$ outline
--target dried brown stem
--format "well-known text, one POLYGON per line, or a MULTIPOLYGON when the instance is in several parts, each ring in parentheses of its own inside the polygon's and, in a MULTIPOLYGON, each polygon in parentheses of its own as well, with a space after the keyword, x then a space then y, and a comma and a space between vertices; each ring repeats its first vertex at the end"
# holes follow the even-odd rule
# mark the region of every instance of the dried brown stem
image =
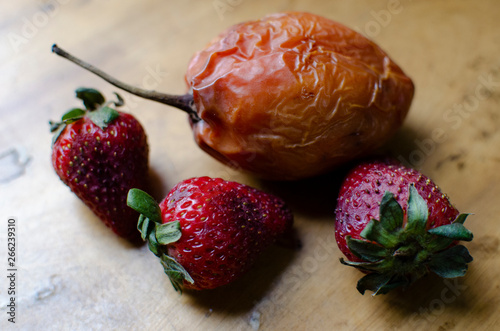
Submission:
POLYGON ((151 90, 147 90, 136 87, 120 81, 104 72, 98 68, 72 55, 60 48, 55 43, 52 47, 52 52, 66 59, 91 72, 100 77, 109 83, 119 88, 137 96, 178 108, 188 113, 193 121, 196 122, 200 120, 195 107, 192 94, 178 95, 171 95, 151 90))

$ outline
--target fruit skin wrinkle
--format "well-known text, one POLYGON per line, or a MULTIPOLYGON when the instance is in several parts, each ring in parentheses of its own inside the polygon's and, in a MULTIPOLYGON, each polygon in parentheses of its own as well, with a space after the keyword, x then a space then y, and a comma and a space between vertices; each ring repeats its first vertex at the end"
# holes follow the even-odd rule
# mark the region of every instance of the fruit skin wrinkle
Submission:
POLYGON ((260 20, 238 24, 223 32, 204 49, 195 54, 185 76, 201 121, 191 122, 196 142, 201 148, 222 162, 237 168, 249 171, 265 178, 289 180, 304 178, 323 173, 354 158, 370 153, 388 140, 402 124, 408 112, 414 93, 414 85, 397 64, 377 45, 353 30, 325 18, 307 13, 290 12, 270 15, 260 20))
POLYGON ((196 143, 210 155, 234 169, 249 172, 260 177, 275 180, 292 180, 310 177, 330 171, 342 164, 367 155, 388 141, 401 126, 409 110, 414 93, 414 86, 411 80, 381 48, 355 31, 335 22, 313 14, 298 12, 272 14, 261 20, 241 23, 226 30, 195 55, 189 64, 185 79, 189 90, 183 95, 174 95, 138 88, 119 81, 101 70, 71 55, 54 44, 52 51, 99 76, 113 85, 135 95, 181 109, 188 114, 196 143))

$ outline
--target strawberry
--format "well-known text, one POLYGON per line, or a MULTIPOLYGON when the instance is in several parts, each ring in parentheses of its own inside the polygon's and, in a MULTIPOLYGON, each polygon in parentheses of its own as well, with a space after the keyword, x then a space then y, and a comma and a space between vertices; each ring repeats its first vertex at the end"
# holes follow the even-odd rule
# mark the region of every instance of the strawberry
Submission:
POLYGON ((342 263, 359 269, 367 274, 357 284, 358 291, 363 294, 367 290, 373 291, 374 295, 383 294, 396 287, 407 286, 431 271, 444 278, 453 278, 465 275, 468 265, 472 258, 466 248, 458 244, 458 240, 471 241, 474 235, 462 225, 468 215, 459 213, 434 182, 416 170, 408 168, 391 159, 365 161, 351 170, 345 178, 340 190, 337 202, 335 228, 336 242, 348 261, 341 259, 342 263))
POLYGON ((199 290, 215 288, 230 283, 246 272, 265 249, 286 232, 291 229, 293 218, 291 211, 280 198, 245 185, 217 178, 199 177, 185 180, 176 185, 159 205, 146 192, 136 189, 130 190, 127 202, 130 207, 141 213, 138 224, 143 239, 147 240, 151 251, 160 258, 165 271, 176 290, 189 289, 199 290))
POLYGON ((129 189, 133 187, 147 188, 148 164, 148 145, 145 131, 138 121, 131 115, 120 112, 110 107, 110 105, 121 106, 124 102, 118 94, 118 102, 106 102, 101 93, 96 90, 87 88, 76 89, 76 96, 82 100, 86 109, 75 108, 67 112, 62 118, 60 122, 50 122, 54 136, 52 150, 52 164, 60 179, 109 227, 118 235, 133 242, 141 242, 140 237, 136 229, 138 214, 126 206, 126 198, 129 189))

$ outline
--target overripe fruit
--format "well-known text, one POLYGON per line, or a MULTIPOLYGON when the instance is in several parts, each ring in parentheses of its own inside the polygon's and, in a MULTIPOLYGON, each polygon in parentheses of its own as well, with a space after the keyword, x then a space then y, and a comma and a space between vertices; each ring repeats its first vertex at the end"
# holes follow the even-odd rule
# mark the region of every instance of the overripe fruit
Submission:
POLYGON ((199 177, 182 181, 176 185, 159 205, 145 192, 134 189, 130 190, 127 201, 129 206, 141 213, 138 226, 143 238, 148 241, 151 251, 160 258, 165 271, 176 290, 187 289, 212 289, 229 283, 238 278, 252 266, 259 255, 278 238, 291 229, 293 217, 291 212, 280 198, 245 185, 216 178, 199 177))
POLYGON ((260 20, 238 24, 226 30, 195 55, 190 63, 185 76, 189 91, 185 96, 173 96, 151 91, 144 91, 120 82, 54 46, 53 51, 92 71, 116 86, 137 95, 184 109, 191 115, 191 124, 197 144, 215 158, 233 167, 251 172, 265 178, 288 180, 303 178, 326 172, 342 163, 371 152, 386 142, 401 125, 409 109, 414 93, 413 82, 380 47, 358 33, 340 24, 313 14, 297 12, 287 12, 267 16, 260 20))
POLYGON ((368 274, 359 280, 357 287, 362 294, 368 289, 376 294, 383 294, 398 286, 407 286, 431 271, 444 278, 453 278, 465 275, 468 265, 473 260, 466 248, 457 244, 459 240, 472 241, 472 233, 463 226, 467 214, 460 214, 452 205, 445 194, 429 178, 415 170, 405 167, 391 159, 366 161, 352 169, 346 177, 341 187, 337 203, 335 229, 336 242, 348 261, 341 259, 342 263, 359 269, 368 274))
POLYGON ((67 112, 62 118, 60 122, 51 122, 51 129, 54 133, 52 152, 52 165, 60 179, 109 227, 118 235, 132 242, 140 242, 140 237, 136 229, 138 214, 126 206, 127 193, 132 187, 147 188, 148 174, 148 146, 146 134, 140 123, 131 115, 113 109, 110 105, 120 106, 124 101, 117 95, 119 101, 105 103, 104 97, 97 90, 86 88, 81 88, 76 91, 77 97, 83 100, 86 109, 74 108, 67 112))

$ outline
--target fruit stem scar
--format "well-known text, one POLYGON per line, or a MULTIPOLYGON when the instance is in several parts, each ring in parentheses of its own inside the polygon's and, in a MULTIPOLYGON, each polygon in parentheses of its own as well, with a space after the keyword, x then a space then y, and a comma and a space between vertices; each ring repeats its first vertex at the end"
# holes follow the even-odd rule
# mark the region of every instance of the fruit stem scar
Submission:
POLYGON ((60 48, 54 43, 52 47, 52 52, 76 64, 84 69, 93 73, 116 87, 135 95, 146 99, 158 102, 175 107, 184 111, 188 114, 193 122, 197 122, 201 120, 197 113, 194 103, 193 95, 189 93, 182 95, 175 95, 167 94, 151 90, 147 90, 136 87, 120 81, 104 72, 98 68, 72 55, 60 48))

